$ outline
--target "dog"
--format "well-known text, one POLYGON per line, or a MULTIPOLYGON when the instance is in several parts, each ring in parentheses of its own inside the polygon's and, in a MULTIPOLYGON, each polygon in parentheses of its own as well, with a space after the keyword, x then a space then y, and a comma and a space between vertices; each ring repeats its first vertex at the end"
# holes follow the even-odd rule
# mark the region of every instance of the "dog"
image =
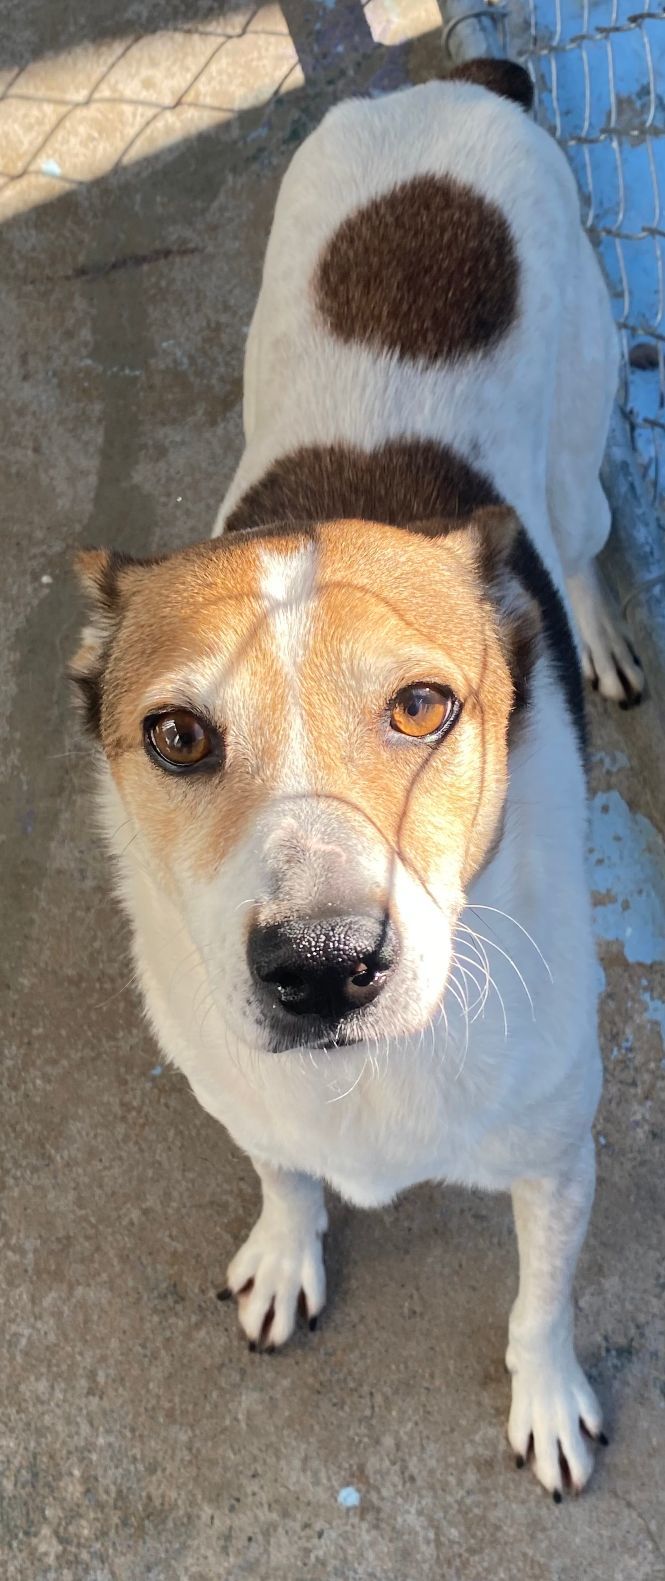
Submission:
POLYGON ((603 1441, 601 1410, 575 1356, 571 1286, 595 1191, 592 1125, 600 1091, 596 965, 585 871, 586 751, 582 668, 604 696, 630 704, 643 690, 641 667, 603 595, 594 560, 610 529, 599 473, 617 378, 617 343, 606 290, 579 217, 576 189, 562 152, 529 117, 530 82, 520 66, 485 61, 377 101, 352 100, 335 107, 296 153, 281 186, 245 358, 243 455, 209 540, 151 560, 88 549, 77 560, 90 611, 72 671, 99 750, 101 805, 148 1017, 165 1056, 184 1072, 197 1098, 253 1159, 264 1193, 260 1218, 229 1267, 227 1285, 251 1350, 283 1346, 303 1308, 313 1328, 325 1302, 325 1183, 362 1208, 385 1204, 414 1183, 435 1180, 512 1193, 521 1266, 506 1356, 512 1383, 508 1441, 558 1503, 566 1484, 580 1491, 592 1471, 591 1440, 603 1441))

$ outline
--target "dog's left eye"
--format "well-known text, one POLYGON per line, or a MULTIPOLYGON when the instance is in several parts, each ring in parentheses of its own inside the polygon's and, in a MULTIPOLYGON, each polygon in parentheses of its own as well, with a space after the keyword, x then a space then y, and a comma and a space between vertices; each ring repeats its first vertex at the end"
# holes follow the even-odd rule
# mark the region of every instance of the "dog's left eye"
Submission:
POLYGON ((403 735, 422 740, 435 740, 440 738, 455 720, 461 704, 449 688, 441 688, 425 684, 417 684, 401 688, 390 705, 390 724, 393 729, 403 735))
POLYGON ((144 742, 149 755, 162 767, 174 772, 187 772, 203 766, 212 767, 220 762, 220 744, 216 731, 204 720, 187 709, 174 709, 160 714, 149 715, 144 721, 144 742))

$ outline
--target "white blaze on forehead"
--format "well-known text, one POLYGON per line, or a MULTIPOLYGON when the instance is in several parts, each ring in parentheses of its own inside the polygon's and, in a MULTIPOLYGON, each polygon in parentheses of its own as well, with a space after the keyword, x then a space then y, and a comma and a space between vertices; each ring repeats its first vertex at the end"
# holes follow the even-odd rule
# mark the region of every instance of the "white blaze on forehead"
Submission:
POLYGON ((276 654, 285 674, 290 694, 290 712, 285 740, 286 747, 281 777, 284 790, 306 789, 306 735, 301 704, 300 681, 301 662, 311 639, 318 564, 317 545, 310 540, 297 550, 286 554, 266 548, 262 550, 260 560, 260 593, 264 603, 276 654))
POLYGON ((288 673, 297 675, 298 665, 311 634, 313 599, 315 593, 318 555, 315 542, 308 542, 296 551, 285 555, 268 549, 262 550, 260 560, 260 593, 265 603, 279 659, 288 673))

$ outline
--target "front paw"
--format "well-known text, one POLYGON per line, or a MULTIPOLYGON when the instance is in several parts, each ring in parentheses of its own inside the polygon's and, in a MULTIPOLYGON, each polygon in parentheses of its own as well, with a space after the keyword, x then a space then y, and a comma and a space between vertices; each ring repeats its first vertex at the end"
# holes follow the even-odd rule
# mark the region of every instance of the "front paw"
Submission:
POLYGON ((581 1493, 589 1478, 594 1465, 589 1445, 590 1440, 605 1444, 607 1440, 602 1432, 602 1414, 597 1400, 571 1349, 562 1356, 551 1356, 545 1348, 540 1354, 521 1355, 518 1347, 510 1345, 505 1359, 512 1376, 512 1401, 508 1427, 508 1437, 519 1467, 525 1464, 532 1449, 535 1474, 557 1503, 561 1500, 564 1486, 581 1493))
POLYGON ((326 1282, 322 1242, 326 1222, 315 1228, 277 1229, 263 1213, 247 1240, 228 1266, 226 1288, 220 1292, 220 1299, 236 1297, 239 1321, 253 1351, 261 1347, 270 1352, 285 1343, 293 1333, 300 1310, 312 1331, 325 1304, 326 1282))

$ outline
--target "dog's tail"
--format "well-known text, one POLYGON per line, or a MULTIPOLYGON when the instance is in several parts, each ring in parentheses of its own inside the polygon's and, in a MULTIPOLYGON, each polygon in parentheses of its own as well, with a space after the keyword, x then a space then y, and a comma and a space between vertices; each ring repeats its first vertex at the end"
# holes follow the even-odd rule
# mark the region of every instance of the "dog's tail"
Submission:
POLYGON ((501 96, 517 103, 526 111, 531 109, 533 102, 533 85, 527 70, 517 63, 507 59, 488 57, 476 57, 456 66, 448 72, 442 73, 444 80, 466 81, 480 85, 501 96))

